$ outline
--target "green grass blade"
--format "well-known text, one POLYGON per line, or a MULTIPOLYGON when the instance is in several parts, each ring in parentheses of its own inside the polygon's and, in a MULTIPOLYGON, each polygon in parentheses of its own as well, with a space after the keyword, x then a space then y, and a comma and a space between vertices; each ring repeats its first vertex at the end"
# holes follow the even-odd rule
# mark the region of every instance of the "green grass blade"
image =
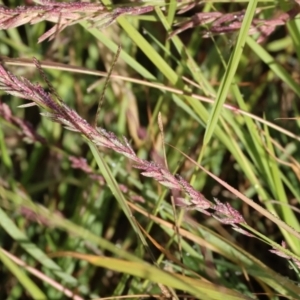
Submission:
MULTIPOLYGON (((275 152, 272 144, 270 140, 270 135, 267 126, 265 126, 266 139, 268 151, 272 154, 269 165, 272 177, 274 184, 274 194, 278 197, 276 197, 280 202, 284 204, 288 204, 288 200, 282 180, 281 175, 281 169, 280 171, 277 161, 272 157, 275 157, 275 152)), ((293 228, 299 232, 300 230, 300 226, 299 221, 295 215, 293 211, 289 206, 284 205, 281 207, 282 215, 282 219, 293 228)), ((285 238, 289 241, 289 244, 295 253, 300 254, 300 240, 291 235, 285 238)))
POLYGON ((170 274, 146 263, 130 262, 118 259, 106 257, 101 257, 76 253, 72 253, 63 253, 77 258, 89 261, 92 264, 110 269, 115 271, 122 272, 147 279, 163 284, 167 286, 186 291, 202 299, 221 299, 224 294, 226 295, 226 299, 231 300, 237 299, 235 300, 249 299, 249 298, 239 293, 221 286, 214 285, 206 281, 199 280, 177 274, 170 274))
MULTIPOLYGON (((115 54, 118 52, 118 45, 115 43, 96 28, 90 28, 90 26, 84 21, 80 22, 80 24, 98 40, 103 43, 103 44, 115 54)), ((156 78, 145 68, 134 59, 127 53, 123 50, 121 50, 120 53, 120 58, 122 59, 130 66, 136 71, 144 77, 149 80, 156 80, 156 78)))
POLYGON ((219 118, 220 113, 229 91, 231 85, 234 79, 235 74, 243 51, 248 33, 256 8, 258 0, 254 0, 249 2, 242 25, 240 32, 238 36, 237 42, 227 67, 219 88, 217 94, 214 106, 213 107, 208 122, 203 142, 204 145, 202 153, 205 149, 205 147, 209 142, 212 136, 219 118))
POLYGON ((5 255, 1 248, 0 249, 0 259, 2 262, 17 279, 22 285, 26 291, 30 294, 33 299, 40 300, 47 299, 46 295, 42 292, 39 288, 28 276, 21 268, 5 255))
POLYGON ((132 227, 135 231, 140 239, 143 245, 147 248, 148 248, 147 243, 140 229, 137 225, 133 216, 129 208, 125 198, 118 185, 106 162, 105 161, 101 156, 101 155, 96 147, 91 143, 89 143, 90 148, 99 167, 102 174, 111 190, 113 194, 116 198, 120 206, 124 212, 128 219, 132 227))
POLYGON ((299 84, 295 82, 289 73, 277 62, 274 59, 265 49, 250 37, 247 37, 247 45, 258 55, 261 60, 265 62, 274 73, 277 76, 284 82, 299 96, 300 96, 300 88, 299 84))
MULTIPOLYGON (((181 67, 185 67, 186 65, 188 69, 189 69, 191 74, 196 81, 201 87, 206 95, 215 95, 215 91, 214 89, 204 75, 201 69, 201 68, 195 61, 187 50, 185 46, 182 42, 177 35, 176 35, 171 38, 171 39, 179 55, 182 57, 181 62, 181 67)), ((167 19, 159 7, 155 7, 155 10, 159 18, 159 19, 165 28, 167 32, 171 32, 171 26, 167 19)))
POLYGON ((9 155, 8 150, 6 146, 3 131, 1 127, 0 129, 0 159, 1 159, 4 166, 8 169, 12 169, 13 164, 12 163, 11 159, 9 155))
MULTIPOLYGON (((94 234, 89 230, 70 221, 54 214, 44 207, 41 207, 35 204, 28 198, 24 199, 9 191, 3 191, 0 186, 0 193, 6 193, 7 200, 15 204, 24 206, 24 207, 34 211, 39 215, 46 219, 49 223, 55 227, 60 228, 71 234, 81 238, 83 240, 87 240, 98 245, 102 248, 111 252, 125 259, 133 261, 141 261, 139 258, 119 248, 105 239, 94 234)), ((0 225, 7 230, 8 233, 16 240, 24 241, 24 245, 20 244, 25 250, 47 268, 54 272, 58 277, 62 269, 52 261, 39 249, 36 250, 37 247, 29 241, 27 237, 20 231, 2 209, 0 211, 0 225), (29 248, 26 248, 27 244, 29 248)), ((77 284, 76 278, 67 282, 77 284)), ((65 280, 69 279, 62 275, 59 277, 65 280)), ((71 276, 67 274, 64 276, 71 276)), ((21 194, 20 190, 18 194, 21 194)))
POLYGON ((70 275, 64 272, 61 268, 33 243, 29 240, 25 234, 19 230, 19 229, 11 219, 7 215, 0 207, 0 224, 5 231, 18 243, 19 243, 21 247, 45 267, 47 268, 56 275, 67 283, 74 284, 78 283, 76 279, 70 275))

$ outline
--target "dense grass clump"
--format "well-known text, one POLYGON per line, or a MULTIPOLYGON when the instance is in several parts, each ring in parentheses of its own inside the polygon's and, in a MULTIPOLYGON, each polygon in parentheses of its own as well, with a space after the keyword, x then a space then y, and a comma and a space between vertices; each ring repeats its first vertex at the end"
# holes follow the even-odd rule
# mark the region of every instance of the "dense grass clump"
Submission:
POLYGON ((200 3, 184 1, 146 1, 137 3, 59 2, 37 1, 32 3, 15 0, 0 6, 0 90, 0 218, 1 238, 0 299, 200 299, 299 299, 300 239, 299 207, 300 195, 299 73, 300 69, 299 1, 204 1, 200 3))

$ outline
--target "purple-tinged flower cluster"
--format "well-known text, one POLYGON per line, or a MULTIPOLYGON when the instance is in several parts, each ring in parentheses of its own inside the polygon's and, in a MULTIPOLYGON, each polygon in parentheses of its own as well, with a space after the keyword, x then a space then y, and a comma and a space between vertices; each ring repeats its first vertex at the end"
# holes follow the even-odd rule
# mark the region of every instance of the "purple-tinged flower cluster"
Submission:
MULTIPOLYGON (((197 210, 213 217, 225 224, 237 224, 245 222, 240 213, 229 205, 228 203, 224 204, 215 199, 216 205, 209 201, 199 192, 194 189, 188 182, 178 175, 174 175, 163 166, 156 163, 147 161, 139 158, 131 147, 127 139, 123 137, 123 142, 113 133, 100 128, 95 128, 90 125, 73 110, 63 103, 55 93, 52 88, 49 89, 53 92, 46 92, 39 84, 34 84, 23 78, 16 77, 5 69, 3 65, 0 65, 0 89, 14 95, 34 101, 29 105, 37 105, 48 112, 41 114, 49 118, 53 121, 60 123, 69 129, 80 133, 97 146, 107 148, 127 157, 134 162, 133 166, 138 169, 142 170, 141 175, 152 178, 168 188, 174 190, 180 191, 188 197, 188 200, 182 197, 175 199, 175 203, 179 206, 184 208, 197 210)), ((45 76, 37 60, 33 60, 44 78, 45 76)))
POLYGON ((7 104, 3 103, 0 100, 0 117, 1 117, 6 121, 11 124, 17 127, 21 136, 27 141, 30 142, 39 142, 44 144, 46 142, 44 138, 38 134, 36 132, 31 124, 13 115, 12 112, 7 104))
POLYGON ((39 38, 39 43, 47 39, 53 39, 56 33, 59 33, 67 27, 75 24, 81 21, 87 21, 90 26, 103 28, 108 26, 114 22, 119 16, 129 14, 133 15, 146 13, 153 10, 153 6, 141 6, 119 7, 109 10, 106 7, 99 3, 81 2, 60 2, 40 0, 38 5, 28 6, 21 6, 14 8, 9 8, 4 6, 0 6, 0 29, 5 30, 23 25, 28 23, 35 24, 45 20, 56 24, 39 38))

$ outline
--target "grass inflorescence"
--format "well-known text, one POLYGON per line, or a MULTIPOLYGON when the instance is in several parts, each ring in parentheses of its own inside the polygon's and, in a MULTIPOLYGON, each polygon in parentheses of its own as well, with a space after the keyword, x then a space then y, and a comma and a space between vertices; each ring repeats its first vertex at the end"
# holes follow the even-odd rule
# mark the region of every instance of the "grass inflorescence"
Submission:
POLYGON ((228 2, 148 1, 137 3, 113 4, 106 0, 101 3, 40 1, 26 4, 16 0, 0 8, 0 88, 3 92, 0 101, 0 209, 1 240, 0 259, 2 263, 0 299, 85 299, 110 297, 115 300, 124 295, 130 299, 154 298, 173 299, 299 299, 300 237, 299 210, 300 188, 299 121, 298 117, 300 91, 298 74, 300 63, 298 14, 300 10, 299 2, 271 1, 228 2))

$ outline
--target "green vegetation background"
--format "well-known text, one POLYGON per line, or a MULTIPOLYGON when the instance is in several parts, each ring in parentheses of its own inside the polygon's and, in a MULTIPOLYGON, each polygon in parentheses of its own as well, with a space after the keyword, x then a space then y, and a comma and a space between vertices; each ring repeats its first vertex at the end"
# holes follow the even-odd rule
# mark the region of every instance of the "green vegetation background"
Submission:
MULTIPOLYGON (((299 272, 295 264, 270 252, 272 248, 279 250, 283 240, 295 259, 300 256, 299 225, 300 177, 299 120, 278 119, 299 116, 300 22, 296 19, 278 28, 262 45, 247 33, 256 8, 269 6, 259 14, 263 20, 273 17, 292 3, 269 1, 215 3, 208 1, 182 15, 176 13, 177 2, 171 1, 168 5, 158 2, 146 4, 155 5, 154 11, 146 15, 119 17, 116 23, 104 29, 92 28, 85 22, 69 27, 57 35, 54 40, 38 43, 38 39, 51 24, 46 22, 0 31, 0 54, 15 60, 7 60, 7 67, 14 73, 47 87, 30 60, 35 57, 45 64, 49 80, 64 102, 90 123, 94 122, 105 79, 99 72, 108 72, 114 66, 97 122, 99 126, 120 136, 126 136, 139 157, 163 164, 166 159, 170 172, 179 174, 211 201, 215 198, 229 203, 242 214, 248 225, 246 229, 257 237, 249 237, 197 211, 177 209, 176 217, 172 208, 170 191, 153 180, 140 175, 129 160, 109 150, 97 151, 80 136, 40 116, 40 107, 16 108, 25 101, 2 93, 1 98, 18 118, 28 121, 46 141, 30 143, 23 139, 21 128, 0 118, 0 238, 1 244, 0 299, 85 299, 125 295, 170 295, 183 300, 183 293, 198 299, 283 299, 300 299, 299 272), (203 38, 199 26, 167 39, 175 23, 189 18, 199 11, 233 12, 247 9, 240 32, 203 38), (87 173, 72 166, 71 157, 84 158, 91 169, 87 173), (181 153, 188 156, 215 175, 219 180, 208 175, 181 153), (165 147, 158 123, 159 112, 162 119, 165 147), (115 63, 114 59, 119 44, 122 50, 115 63), (28 267, 20 266, 22 260, 28 267)), ((9 8, 25 4, 20 1, 9 1, 9 8)))

